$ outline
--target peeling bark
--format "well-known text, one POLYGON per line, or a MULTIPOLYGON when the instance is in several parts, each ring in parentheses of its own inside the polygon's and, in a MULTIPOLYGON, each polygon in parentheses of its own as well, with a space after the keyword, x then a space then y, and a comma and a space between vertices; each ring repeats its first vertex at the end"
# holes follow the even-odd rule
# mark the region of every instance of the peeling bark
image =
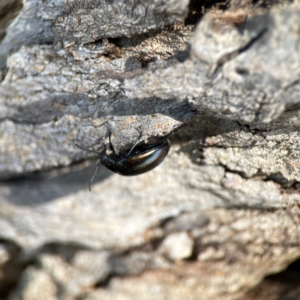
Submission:
MULTIPOLYGON (((0 294, 10 299, 74 299, 200 299, 252 299, 255 289, 269 274, 282 271, 299 256, 299 199, 300 164, 299 147, 300 57, 300 4, 279 2, 276 6, 263 9, 247 1, 231 1, 223 11, 217 8, 201 7, 197 1, 99 1, 53 1, 31 0, 23 2, 23 8, 10 24, 0 46, 0 216, 0 294), (142 133, 141 143, 146 143, 175 131, 170 153, 163 163, 153 171, 136 177, 123 177, 110 173, 101 166, 90 194, 86 187, 96 165, 95 155, 77 148, 75 143, 101 153, 108 144, 108 133, 117 152, 128 150, 139 136, 140 129, 142 133)), ((296 292, 292 299, 300 298, 296 292)))

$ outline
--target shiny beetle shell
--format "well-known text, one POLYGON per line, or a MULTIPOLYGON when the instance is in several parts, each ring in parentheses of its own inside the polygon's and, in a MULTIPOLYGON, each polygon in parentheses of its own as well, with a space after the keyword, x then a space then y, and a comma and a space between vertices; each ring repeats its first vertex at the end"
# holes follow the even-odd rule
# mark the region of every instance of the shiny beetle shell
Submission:
POLYGON ((107 169, 120 175, 127 176, 133 176, 141 174, 149 171, 153 169, 161 163, 164 159, 168 153, 170 148, 170 143, 168 138, 173 132, 165 136, 155 143, 151 144, 145 144, 138 147, 137 144, 143 134, 140 131, 140 137, 132 147, 128 153, 121 152, 120 154, 116 154, 113 147, 111 140, 111 132, 109 132, 109 146, 113 154, 107 155, 105 151, 101 153, 99 153, 93 150, 86 149, 76 144, 77 147, 84 150, 95 153, 100 154, 100 160, 96 167, 95 171, 89 183, 89 190, 91 190, 91 185, 94 179, 100 164, 104 165, 107 169))
POLYGON ((145 145, 136 147, 134 152, 129 155, 124 157, 113 154, 109 156, 103 153, 100 158, 101 162, 105 167, 111 171, 119 174, 125 176, 133 176, 148 172, 153 169, 161 163, 164 159, 168 153, 170 148, 170 143, 168 139, 164 139, 154 144, 145 145))

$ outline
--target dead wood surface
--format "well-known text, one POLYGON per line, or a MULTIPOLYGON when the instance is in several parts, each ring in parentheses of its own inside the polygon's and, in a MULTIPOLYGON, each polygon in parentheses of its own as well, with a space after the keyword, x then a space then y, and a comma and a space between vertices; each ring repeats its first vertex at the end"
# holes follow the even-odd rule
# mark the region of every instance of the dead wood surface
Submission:
MULTIPOLYGON (((0 5, 0 15, 10 16, 11 21, 0 46, 0 250, 0 298, 33 300, 41 299, 265 299, 264 293, 257 292, 266 276, 283 270, 300 256, 299 240, 300 122, 300 3, 277 3, 253 6, 249 1, 232 1, 223 9, 204 7, 196 2, 167 0, 149 1, 58 1, 27 0, 18 14, 19 2, 0 5), (112 132, 112 142, 117 152, 129 148, 143 131, 141 142, 148 142, 178 129, 171 139, 172 145, 170 153, 163 163, 153 171, 136 177, 123 177, 110 173, 102 166, 89 193, 87 186, 96 164, 95 155, 78 149, 75 144, 99 151, 108 143, 108 131, 112 132)), ((289 289, 291 299, 299 299, 295 285, 289 289)), ((273 290, 274 300, 283 289, 274 284, 273 290)))

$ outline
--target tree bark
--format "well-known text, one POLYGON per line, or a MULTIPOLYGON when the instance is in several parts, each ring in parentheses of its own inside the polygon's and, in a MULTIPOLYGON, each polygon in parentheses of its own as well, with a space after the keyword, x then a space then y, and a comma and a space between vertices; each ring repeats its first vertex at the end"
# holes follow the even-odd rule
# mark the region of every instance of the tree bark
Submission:
MULTIPOLYGON (((280 3, 264 9, 260 1, 255 7, 248 1, 231 1, 225 9, 203 7, 195 1, 180 0, 137 1, 57 1, 28 0, 13 18, 0 47, 0 240, 0 296, 11 299, 266 299, 257 291, 267 275, 281 271, 299 257, 299 205, 300 157, 299 153, 300 55, 300 3, 280 3), (128 151, 142 132, 141 143, 150 143, 174 131, 171 150, 164 162, 151 172, 135 177, 124 177, 111 173, 101 166, 89 193, 88 184, 97 163, 95 154, 79 149, 76 144, 88 149, 109 154, 109 136, 116 152, 128 151)), ((271 289, 276 298, 283 290, 293 299, 300 299, 295 289, 275 286, 271 289)))

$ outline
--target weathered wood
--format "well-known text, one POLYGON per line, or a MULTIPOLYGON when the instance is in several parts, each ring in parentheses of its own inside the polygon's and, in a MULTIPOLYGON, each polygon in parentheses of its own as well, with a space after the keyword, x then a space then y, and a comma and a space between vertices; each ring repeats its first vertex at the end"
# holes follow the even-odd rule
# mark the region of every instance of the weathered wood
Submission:
POLYGON ((300 4, 281 5, 268 11, 251 9, 248 1, 232 1, 230 10, 222 13, 216 10, 207 13, 194 28, 195 2, 181 1, 46 1, 30 0, 23 4, 23 8, 8 29, 0 47, 1 82, 0 91, 0 193, 0 271, 11 275, 0 278, 0 293, 5 294, 7 284, 18 282, 17 286, 11 289, 9 299, 55 299, 103 299, 200 299, 239 299, 268 274, 282 270, 292 261, 299 257, 299 199, 300 164, 299 147, 300 57, 300 4), (172 139, 172 148, 164 163, 149 173, 126 179, 100 168, 90 194, 87 186, 96 164, 95 160, 82 160, 93 155, 76 148, 75 143, 100 151, 108 141, 108 131, 112 131, 112 141, 117 152, 128 148, 136 141, 141 128, 144 143, 179 128, 172 139), (241 6, 244 10, 234 10, 234 5, 241 6), (6 273, 13 267, 16 273, 6 273))

